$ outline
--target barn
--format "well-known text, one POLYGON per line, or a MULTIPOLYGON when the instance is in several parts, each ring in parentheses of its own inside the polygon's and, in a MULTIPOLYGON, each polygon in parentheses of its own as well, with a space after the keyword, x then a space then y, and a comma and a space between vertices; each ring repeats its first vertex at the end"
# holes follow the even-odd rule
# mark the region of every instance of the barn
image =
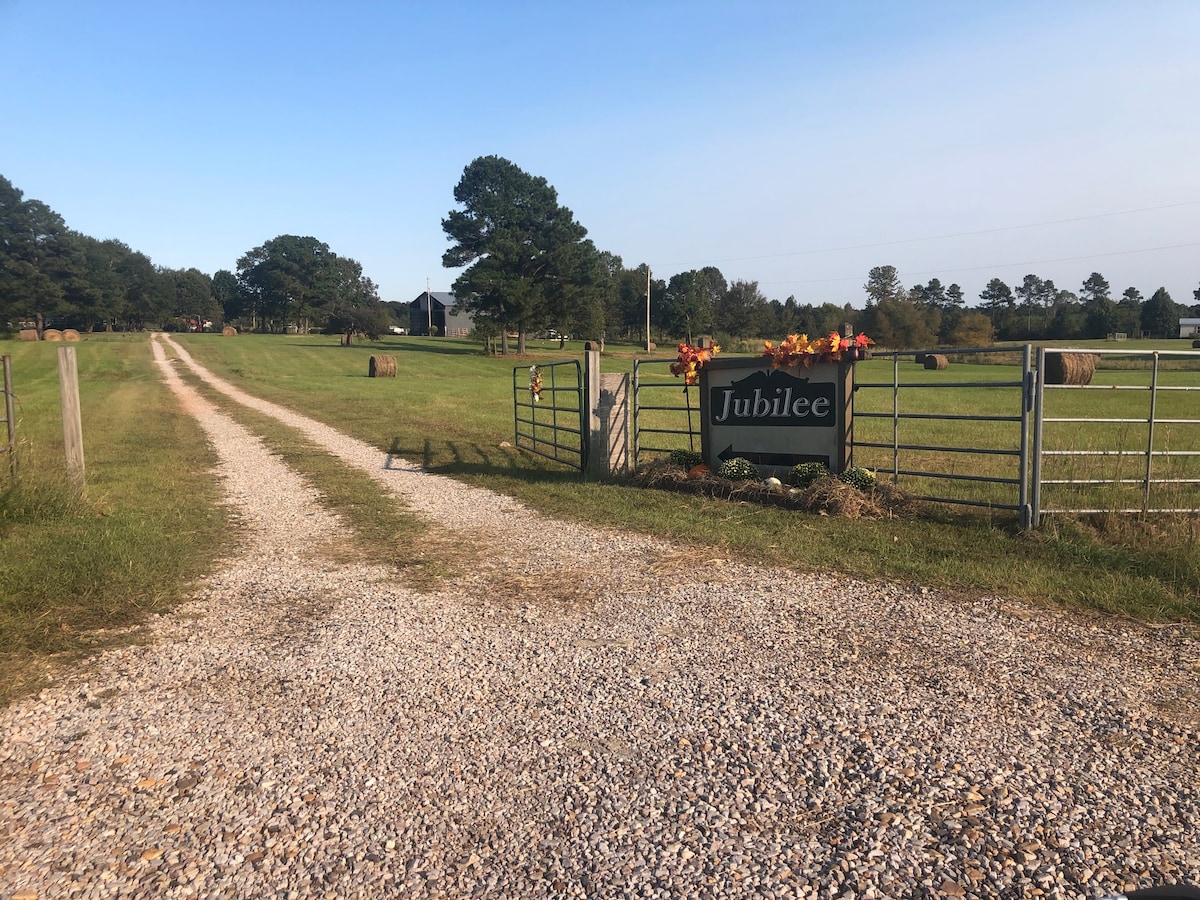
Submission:
POLYGON ((1200 317, 1184 317, 1179 319, 1179 338, 1195 338, 1200 337, 1200 317))
POLYGON ((410 304, 410 318, 409 333, 413 335, 429 335, 432 327, 434 334, 441 336, 467 336, 473 329, 473 321, 470 315, 462 309, 455 295, 449 292, 437 292, 423 291, 410 304))

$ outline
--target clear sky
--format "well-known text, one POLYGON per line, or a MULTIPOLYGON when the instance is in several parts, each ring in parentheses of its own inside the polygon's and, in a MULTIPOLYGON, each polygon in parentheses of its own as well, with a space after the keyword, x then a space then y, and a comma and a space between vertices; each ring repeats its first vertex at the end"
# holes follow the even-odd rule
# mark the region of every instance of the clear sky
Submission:
POLYGON ((405 2, 0 0, 0 174, 62 215, 70 227, 95 237, 120 239, 163 266, 234 270, 239 255, 281 233, 312 235, 362 264, 387 300, 410 300, 426 287, 446 291, 457 273, 440 265, 447 242, 441 227, 463 168, 477 156, 497 154, 550 182, 598 246, 634 266, 647 261, 658 278, 711 263, 730 279, 756 280, 769 299, 865 304, 863 285, 872 265, 894 264, 906 286, 933 278, 961 284, 971 304, 991 276, 1015 285, 1032 272, 1074 292, 1093 270, 1106 275, 1116 295, 1131 285, 1147 296, 1160 285, 1189 306, 1200 277, 1200 1, 874 2, 564 2, 405 2))

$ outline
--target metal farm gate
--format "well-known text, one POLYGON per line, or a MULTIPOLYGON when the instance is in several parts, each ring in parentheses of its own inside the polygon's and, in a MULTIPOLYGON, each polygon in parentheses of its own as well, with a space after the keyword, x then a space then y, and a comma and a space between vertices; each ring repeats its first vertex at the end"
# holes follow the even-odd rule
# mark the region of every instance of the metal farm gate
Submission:
POLYGON ((914 496, 927 501, 1015 511, 1024 528, 1033 523, 1028 477, 1033 386, 1035 375, 1031 366, 1031 348, 993 348, 881 353, 874 358, 891 360, 892 380, 868 383, 856 377, 852 450, 854 463, 888 476, 914 496), (951 375, 950 361, 986 362, 991 357, 998 365, 954 365, 951 375), (942 369, 925 365, 926 357, 943 356, 942 369), (901 373, 901 360, 917 362, 922 368, 901 373))
POLYGON ((673 357, 660 359, 634 359, 632 388, 633 396, 632 415, 633 465, 635 469, 640 463, 642 454, 667 453, 679 449, 698 451, 700 447, 700 428, 699 387, 685 388, 681 379, 671 374, 668 367, 677 360, 673 357))
POLYGON ((584 379, 581 364, 577 360, 513 367, 514 443, 518 447, 581 471, 586 467, 587 442, 583 438, 584 379))
POLYGON ((1069 513, 1195 514, 1200 506, 1200 352, 1038 348, 1037 369, 1044 374, 1052 364, 1063 369, 1066 381, 1084 381, 1084 377, 1071 378, 1071 372, 1086 372, 1087 383, 1048 384, 1045 378, 1037 380, 1032 462, 1033 512, 1035 523, 1045 514, 1069 513))
MULTIPOLYGON (((914 496, 927 501, 1012 511, 1024 528, 1037 528, 1043 516, 1061 513, 1200 513, 1200 351, 1161 351, 1037 349, 1026 346, 876 353, 874 360, 890 362, 890 380, 867 380, 872 363, 857 365, 853 408, 852 461, 890 479, 914 496), (1102 364, 1092 384, 1048 384, 1047 371, 1056 354, 1088 355, 1102 364), (931 367, 923 359, 933 354, 945 358, 931 367)), ((633 462, 636 467, 648 456, 679 449, 700 449, 699 401, 666 368, 674 359, 636 360, 633 377, 633 462)))

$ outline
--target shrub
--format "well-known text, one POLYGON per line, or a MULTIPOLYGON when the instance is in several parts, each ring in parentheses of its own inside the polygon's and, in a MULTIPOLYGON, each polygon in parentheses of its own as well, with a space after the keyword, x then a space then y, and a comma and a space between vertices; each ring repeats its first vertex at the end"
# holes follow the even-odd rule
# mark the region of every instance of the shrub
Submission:
POLYGON ((817 462, 805 462, 795 465, 790 471, 787 478, 788 484, 802 488, 806 488, 818 479, 829 473, 828 467, 823 463, 817 462))
POLYGON ((838 479, 862 491, 870 491, 875 485, 877 481, 876 475, 868 469, 858 466, 852 466, 838 475, 838 479))
POLYGON ((702 453, 692 450, 688 450, 676 449, 671 452, 669 457, 671 462, 681 466, 686 469, 690 469, 705 462, 702 453))
POLYGON ((732 481, 755 480, 759 478, 757 467, 746 458, 736 457, 722 462, 716 473, 718 477, 732 481))

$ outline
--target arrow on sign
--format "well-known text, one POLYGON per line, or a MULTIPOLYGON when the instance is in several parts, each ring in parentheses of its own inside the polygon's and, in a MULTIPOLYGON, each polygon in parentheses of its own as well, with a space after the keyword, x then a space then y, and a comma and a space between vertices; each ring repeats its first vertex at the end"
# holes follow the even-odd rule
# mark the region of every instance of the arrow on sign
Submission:
POLYGON ((828 465, 829 460, 828 456, 807 454, 771 453, 751 451, 736 450, 731 443, 725 450, 718 454, 718 459, 725 461, 736 457, 740 457, 758 465, 781 466, 791 466, 805 462, 819 462, 828 465))

